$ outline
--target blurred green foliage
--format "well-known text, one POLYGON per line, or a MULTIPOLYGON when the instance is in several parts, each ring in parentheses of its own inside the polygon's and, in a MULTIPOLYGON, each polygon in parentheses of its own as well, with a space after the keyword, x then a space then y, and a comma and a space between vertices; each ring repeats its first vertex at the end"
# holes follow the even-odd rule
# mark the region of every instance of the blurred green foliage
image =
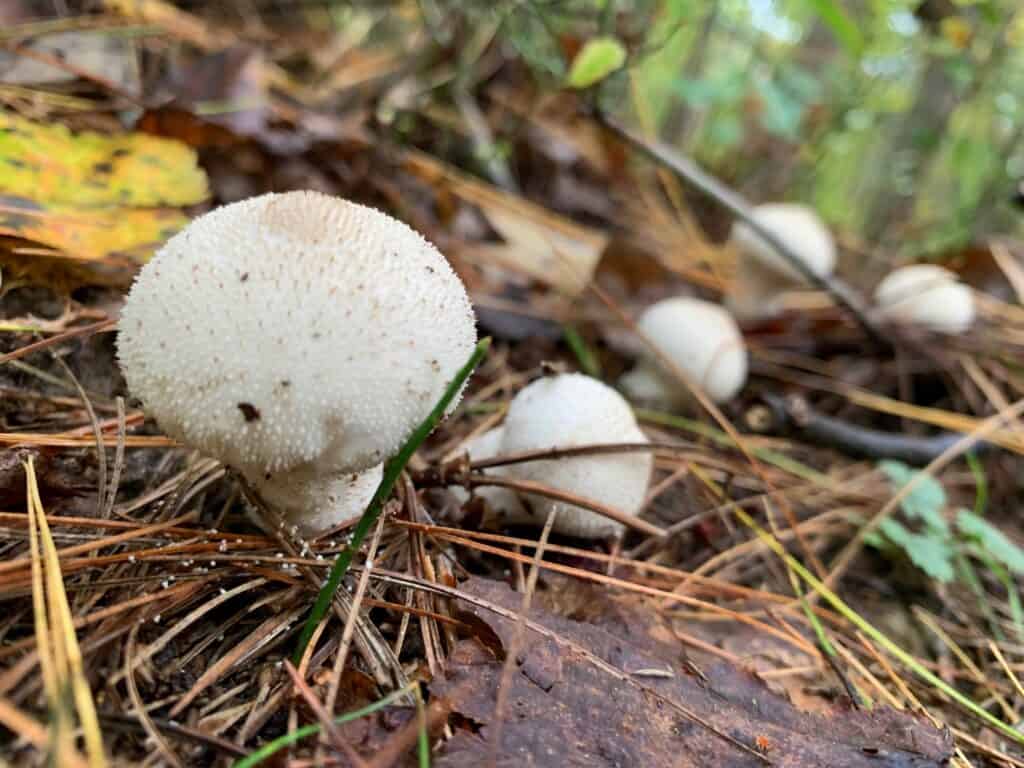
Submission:
POLYGON ((808 201, 836 228, 853 241, 904 258, 931 256, 989 234, 1021 234, 1023 216, 1008 203, 1015 184, 1024 172, 1024 6, 1016 0, 792 0, 501 0, 495 3, 458 4, 470 17, 498 20, 501 36, 551 88, 562 87, 570 64, 564 41, 582 43, 599 36, 620 40, 628 52, 625 67, 600 81, 603 106, 640 121, 645 129, 679 146, 755 201, 790 199, 808 201))

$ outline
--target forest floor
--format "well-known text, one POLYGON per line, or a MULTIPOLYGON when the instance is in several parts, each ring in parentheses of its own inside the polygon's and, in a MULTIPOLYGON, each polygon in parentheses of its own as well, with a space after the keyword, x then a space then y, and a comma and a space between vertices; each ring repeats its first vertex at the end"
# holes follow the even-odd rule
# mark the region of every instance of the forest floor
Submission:
POLYGON ((720 301, 735 273, 727 213, 692 188, 656 144, 602 123, 578 91, 544 89, 491 39, 483 39, 473 72, 456 71, 447 51, 402 17, 392 20, 382 43, 354 24, 330 34, 311 16, 200 16, 154 1, 48 26, 27 22, 2 31, 12 53, 42 69, 0 84, 0 549, 0 751, 11 764, 39 764, 46 750, 64 765, 619 766, 1024 766, 1023 614, 1024 533, 1020 524, 1024 323, 1014 243, 993 242, 962 256, 985 280, 974 282, 980 315, 974 329, 953 338, 886 326, 837 302, 829 287, 795 293, 779 318, 745 327, 752 377, 741 394, 719 408, 636 409, 655 451, 655 475, 640 518, 650 525, 613 544, 542 535, 538 527, 501 525, 476 497, 465 504, 430 471, 457 461, 467 440, 498 423, 515 392, 551 370, 580 371, 614 385, 644 350, 634 320, 652 302, 680 294, 720 301), (494 340, 460 404, 411 461, 351 582, 351 607, 324 620, 299 665, 288 661, 320 584, 356 519, 298 550, 267 532, 228 471, 168 440, 130 397, 115 360, 115 320, 134 273, 162 239, 211 207, 267 192, 311 188, 382 208, 425 234, 448 257, 474 302, 481 333, 494 340))

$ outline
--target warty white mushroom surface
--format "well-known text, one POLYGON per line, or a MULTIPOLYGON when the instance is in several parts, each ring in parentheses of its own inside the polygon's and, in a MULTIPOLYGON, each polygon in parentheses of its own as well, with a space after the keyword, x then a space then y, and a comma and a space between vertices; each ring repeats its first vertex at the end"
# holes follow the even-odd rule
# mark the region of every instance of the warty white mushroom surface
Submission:
POLYGON ((382 480, 384 464, 380 463, 366 470, 356 472, 320 473, 307 464, 291 471, 277 473, 268 481, 253 477, 252 482, 265 502, 273 506, 282 516, 285 525, 304 537, 314 537, 348 520, 359 517, 367 508, 382 480))
MULTIPOLYGON (((637 424, 630 406, 618 392, 597 380, 581 374, 562 374, 532 382, 513 397, 506 417, 501 448, 502 454, 604 444, 648 442, 637 424)), ((525 462, 506 466, 506 476, 539 483, 589 499, 631 515, 638 513, 645 498, 653 466, 653 457, 649 451, 587 455, 525 462)), ((624 525, 583 508, 535 494, 525 494, 537 522, 543 525, 552 509, 558 510, 553 529, 567 535, 585 538, 596 538, 621 534, 624 525)))
MULTIPOLYGON (((782 293, 808 285, 805 276, 743 221, 736 221, 731 229, 730 241, 737 253, 736 274, 726 299, 727 307, 739 318, 760 318, 773 316, 780 311, 779 298, 782 293)), ((803 205, 788 203, 767 203, 754 207, 753 218, 783 243, 817 276, 824 277, 832 273, 836 262, 836 250, 834 241, 826 225, 812 209, 803 205)))
MULTIPOLYGON (((659 302, 644 310, 637 323, 638 328, 665 357, 686 374, 715 402, 724 402, 735 396, 746 383, 748 371, 748 354, 741 331, 730 313, 718 305, 695 298, 682 297, 659 302)), ((649 401, 668 406, 680 405, 687 400, 689 394, 684 384, 671 374, 649 348, 645 348, 636 367, 622 378, 620 384, 630 397, 640 401, 649 401)))
POLYGON ((929 264, 916 264, 898 268, 885 277, 876 288, 874 296, 880 315, 884 318, 922 327, 941 333, 956 334, 966 331, 973 323, 976 312, 974 298, 970 287, 960 282, 956 274, 941 266, 929 264))
MULTIPOLYGON (((532 520, 532 516, 526 511, 518 496, 514 490, 497 486, 480 486, 474 489, 474 494, 485 500, 505 524, 519 523, 532 520)), ((463 449, 468 455, 471 461, 490 459, 501 454, 504 435, 504 425, 491 429, 471 439, 464 444, 463 449)), ((500 477, 508 477, 508 468, 504 466, 496 466, 484 470, 484 474, 490 474, 500 477)), ((469 499, 470 495, 464 488, 454 486, 450 489, 462 504, 469 499)))
POLYGON ((129 388, 167 434, 239 470, 252 481, 270 482, 276 473, 299 470, 324 477, 367 470, 394 454, 432 407, 471 352, 476 341, 475 320, 465 288, 441 253, 412 228, 374 209, 313 191, 263 195, 218 208, 200 217, 170 239, 141 270, 126 300, 119 326, 118 355, 129 388))

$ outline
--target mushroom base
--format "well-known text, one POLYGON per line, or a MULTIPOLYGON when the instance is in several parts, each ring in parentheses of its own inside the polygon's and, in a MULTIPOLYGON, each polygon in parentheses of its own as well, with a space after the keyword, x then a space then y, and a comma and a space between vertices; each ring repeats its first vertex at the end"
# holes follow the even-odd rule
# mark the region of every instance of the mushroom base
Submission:
POLYGON ((372 499, 383 476, 383 463, 364 471, 321 474, 305 467, 287 472, 276 473, 270 478, 249 479, 265 502, 280 513, 286 525, 295 533, 305 538, 318 536, 346 521, 361 516, 372 499))

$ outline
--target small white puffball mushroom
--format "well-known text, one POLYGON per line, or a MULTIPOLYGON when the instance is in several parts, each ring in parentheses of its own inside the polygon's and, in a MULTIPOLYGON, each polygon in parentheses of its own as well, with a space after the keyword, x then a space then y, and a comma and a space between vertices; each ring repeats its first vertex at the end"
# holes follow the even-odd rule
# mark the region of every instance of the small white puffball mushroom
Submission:
MULTIPOLYGON (((748 353, 740 330, 730 313, 718 305, 693 298, 673 298, 653 304, 640 317, 637 324, 640 330, 666 358, 690 377, 715 402, 724 402, 735 396, 745 384, 748 372, 748 353)), ((685 385, 672 375, 648 348, 635 369, 622 378, 619 384, 630 397, 639 401, 650 401, 670 406, 680 405, 689 398, 685 385)))
POLYGON ((887 319, 920 326, 940 333, 957 334, 966 331, 974 321, 975 313, 974 297, 970 288, 959 281, 954 273, 938 265, 919 264, 898 268, 885 277, 876 288, 874 296, 881 316, 887 319))
POLYGON ((288 529, 295 525, 296 532, 305 538, 315 536, 363 514, 371 501, 383 477, 384 463, 363 471, 323 474, 309 464, 291 471, 274 474, 270 481, 254 480, 254 484, 263 500, 279 512, 288 529))
MULTIPOLYGON (((538 380, 524 388, 512 399, 505 422, 501 450, 504 454, 602 444, 647 442, 626 400, 613 389, 595 379, 579 374, 564 374, 538 380)), ((653 456, 648 452, 622 452, 540 460, 507 465, 505 474, 510 477, 539 483, 595 501, 630 515, 637 514, 645 498, 653 466, 653 456)), ((536 520, 543 525, 552 509, 557 511, 553 529, 564 534, 584 538, 598 538, 620 534, 624 525, 583 508, 535 494, 526 494, 536 520)))
POLYGON ((221 207, 198 218, 169 240, 141 270, 127 298, 119 324, 118 357, 129 388, 168 435, 237 469, 253 484, 267 485, 281 472, 325 479, 367 470, 393 455, 428 413, 472 351, 476 340, 474 313, 464 287, 441 253, 410 227, 374 209, 313 191, 263 195, 221 207))
MULTIPOLYGON (((507 524, 529 521, 533 519, 526 510, 515 491, 511 489, 495 486, 481 486, 474 489, 474 494, 485 500, 488 504, 500 517, 501 521, 507 524)), ((485 432, 466 442, 463 448, 471 461, 490 459, 500 454, 504 433, 504 426, 499 426, 485 432)), ((507 466, 498 466, 485 469, 483 473, 498 476, 507 476, 507 466)), ((459 486, 450 489, 463 504, 471 495, 459 486)))
MULTIPOLYGON (((732 227, 730 242, 737 252, 737 266, 734 280, 726 299, 727 306, 738 318, 765 318, 778 314, 781 308, 779 300, 782 293, 807 285, 805 277, 746 223, 738 220, 732 227)), ((834 240, 824 223, 813 210, 803 205, 782 203, 770 203, 754 207, 753 218, 783 243, 816 275, 823 277, 830 275, 835 268, 836 252, 834 240)))

